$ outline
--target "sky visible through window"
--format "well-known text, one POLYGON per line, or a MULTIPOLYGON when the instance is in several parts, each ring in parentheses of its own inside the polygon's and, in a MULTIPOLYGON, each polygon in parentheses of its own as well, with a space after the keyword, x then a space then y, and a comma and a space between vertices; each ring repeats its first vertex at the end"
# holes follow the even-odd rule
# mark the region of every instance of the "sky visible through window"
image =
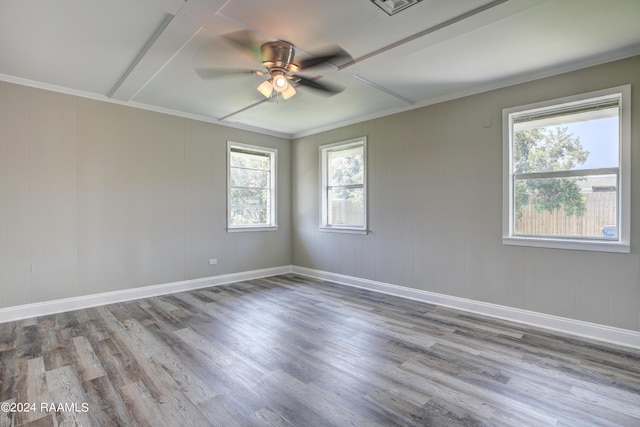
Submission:
POLYGON ((579 166, 579 169, 590 169, 612 167, 617 167, 619 162, 618 159, 619 154, 618 147, 619 120, 617 116, 578 122, 563 125, 568 127, 569 132, 575 136, 579 137, 582 147, 590 153, 585 163, 579 166))

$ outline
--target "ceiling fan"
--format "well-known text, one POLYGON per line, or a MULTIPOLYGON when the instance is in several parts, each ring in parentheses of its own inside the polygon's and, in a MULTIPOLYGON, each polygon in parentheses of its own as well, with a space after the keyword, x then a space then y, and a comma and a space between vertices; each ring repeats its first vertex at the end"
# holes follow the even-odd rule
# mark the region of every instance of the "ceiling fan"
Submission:
POLYGON ((246 51, 261 62, 264 70, 228 69, 196 69, 197 73, 203 78, 207 79, 240 74, 251 74, 269 77, 256 88, 266 99, 279 94, 286 100, 296 94, 295 87, 302 86, 314 89, 330 96, 340 92, 344 89, 335 85, 318 82, 319 77, 311 78, 297 74, 301 71, 327 63, 335 64, 345 59, 351 60, 351 56, 339 47, 317 56, 311 56, 301 60, 295 60, 296 48, 292 43, 283 40, 269 41, 262 43, 256 42, 248 31, 242 31, 224 36, 226 40, 246 51))

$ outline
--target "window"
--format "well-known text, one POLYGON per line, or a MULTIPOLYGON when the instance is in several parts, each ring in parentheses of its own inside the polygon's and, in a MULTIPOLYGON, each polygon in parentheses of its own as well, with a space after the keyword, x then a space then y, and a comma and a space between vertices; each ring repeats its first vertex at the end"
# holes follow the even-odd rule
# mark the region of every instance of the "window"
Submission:
POLYGON ((326 145, 320 147, 321 169, 321 218, 320 229, 326 231, 337 231, 357 233, 367 233, 366 172, 366 136, 357 139, 326 145))
POLYGON ((630 194, 630 85, 542 103, 503 110, 504 141, 503 244, 616 252, 629 252, 630 194))
POLYGON ((277 228, 276 211, 276 163, 277 149, 258 147, 236 143, 228 142, 228 208, 228 231, 235 231, 265 229, 273 229, 277 228))

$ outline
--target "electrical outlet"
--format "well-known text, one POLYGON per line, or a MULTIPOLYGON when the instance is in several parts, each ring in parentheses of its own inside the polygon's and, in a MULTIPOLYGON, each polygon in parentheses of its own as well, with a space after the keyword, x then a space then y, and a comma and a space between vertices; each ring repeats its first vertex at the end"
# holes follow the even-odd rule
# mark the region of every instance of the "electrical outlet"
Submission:
POLYGON ((209 262, 210 265, 216 265, 218 261, 216 260, 218 259, 210 259, 209 262))

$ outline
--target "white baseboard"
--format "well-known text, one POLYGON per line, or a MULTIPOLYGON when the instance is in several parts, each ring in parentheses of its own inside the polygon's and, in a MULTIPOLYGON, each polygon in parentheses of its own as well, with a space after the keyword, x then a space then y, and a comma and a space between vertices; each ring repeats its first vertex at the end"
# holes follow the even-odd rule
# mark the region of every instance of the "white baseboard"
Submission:
POLYGON ((436 293, 334 273, 302 267, 293 266, 293 273, 297 274, 388 294, 475 313, 569 334, 635 348, 640 348, 640 332, 587 322, 499 305, 436 293))
POLYGON ((143 298, 196 289, 227 284, 242 281, 283 274, 292 272, 292 266, 277 267, 215 276, 203 278, 122 290, 43 302, 10 307, 0 309, 0 323, 80 309, 143 298))
POLYGON ((289 265, 284 266, 222 275, 110 292, 9 307, 0 309, 0 323, 120 302, 184 291, 222 285, 242 281, 290 273, 306 276, 410 299, 457 309, 583 337, 640 349, 640 332, 618 328, 525 310, 426 291, 345 275, 302 267, 289 265))

